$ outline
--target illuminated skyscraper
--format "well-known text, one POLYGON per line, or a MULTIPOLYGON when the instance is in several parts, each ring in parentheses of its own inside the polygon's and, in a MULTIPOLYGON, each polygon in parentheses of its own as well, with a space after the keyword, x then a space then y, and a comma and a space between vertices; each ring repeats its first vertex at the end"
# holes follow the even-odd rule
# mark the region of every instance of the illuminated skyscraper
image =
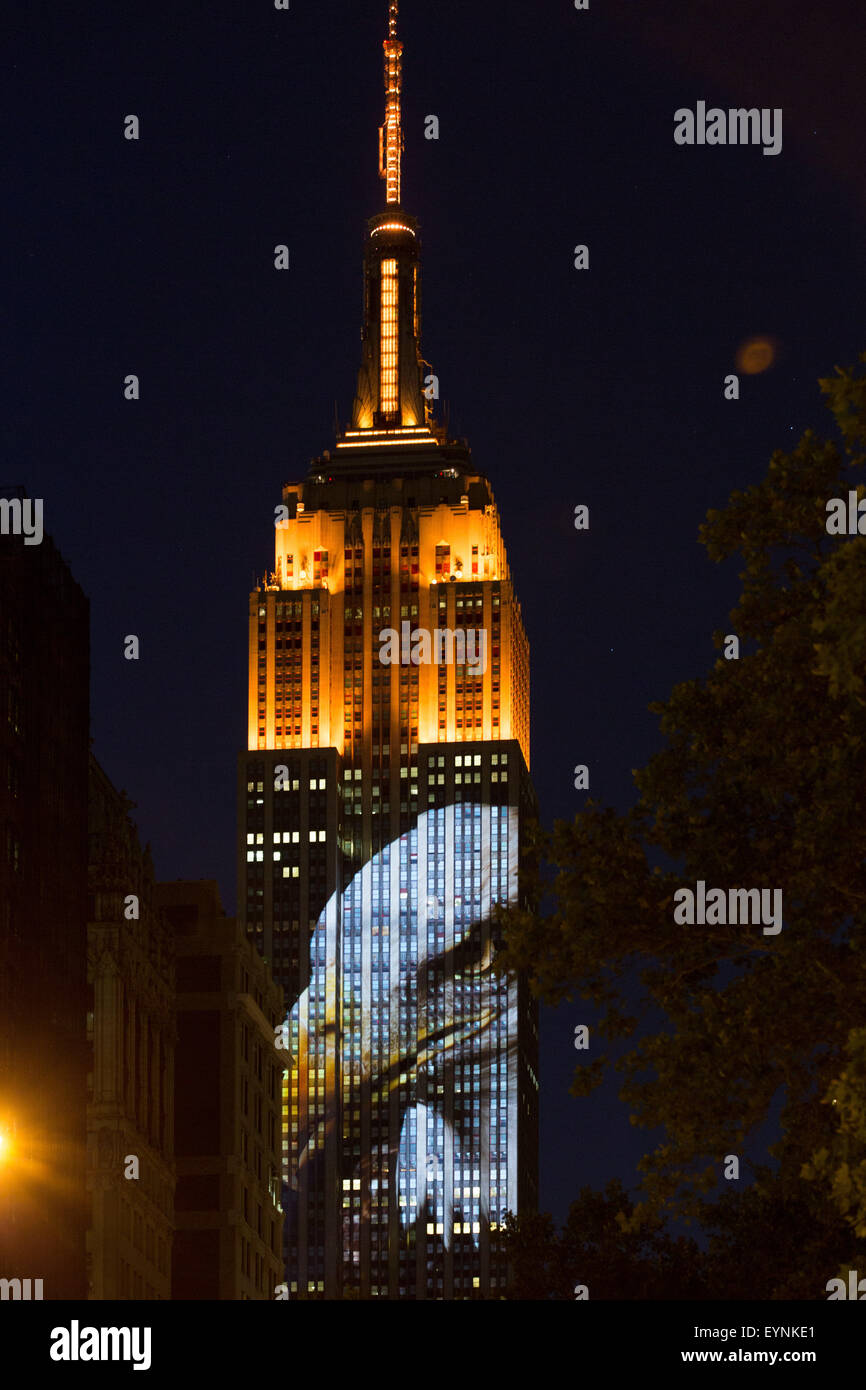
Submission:
POLYGON ((239 913, 286 991, 291 1065, 285 1079, 284 1195, 289 1296, 467 1297, 505 1287, 498 1231, 504 1213, 535 1206, 537 1155, 537 1023, 527 989, 494 976, 493 903, 516 899, 521 831, 535 804, 529 778, 529 651, 489 482, 473 466, 468 445, 450 439, 433 417, 434 378, 420 354, 419 226, 401 205, 401 56, 396 3, 390 3, 385 51, 386 121, 380 132, 380 174, 385 182, 386 209, 370 220, 365 251, 363 353, 350 425, 301 482, 284 486, 273 570, 249 601, 249 741, 239 767, 239 913))

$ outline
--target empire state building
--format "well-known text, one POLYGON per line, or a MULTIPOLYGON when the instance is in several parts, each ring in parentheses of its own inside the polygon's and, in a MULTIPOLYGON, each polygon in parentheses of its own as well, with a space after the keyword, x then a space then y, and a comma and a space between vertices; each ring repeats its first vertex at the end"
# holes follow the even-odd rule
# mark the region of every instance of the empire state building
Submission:
POLYGON ((288 1297, 472 1298, 501 1294, 507 1280, 500 1232, 505 1213, 535 1208, 537 1184, 537 1021, 526 984, 497 975, 495 904, 517 901, 520 845, 535 804, 529 776, 529 652, 490 482, 433 416, 434 376, 420 354, 420 227, 402 205, 401 55, 396 0, 391 1, 384 44, 385 120, 378 137, 385 207, 369 221, 365 245, 363 347, 350 423, 301 481, 285 485, 276 515, 274 564, 249 601, 248 746, 239 758, 239 916, 286 992, 283 1189, 288 1297))

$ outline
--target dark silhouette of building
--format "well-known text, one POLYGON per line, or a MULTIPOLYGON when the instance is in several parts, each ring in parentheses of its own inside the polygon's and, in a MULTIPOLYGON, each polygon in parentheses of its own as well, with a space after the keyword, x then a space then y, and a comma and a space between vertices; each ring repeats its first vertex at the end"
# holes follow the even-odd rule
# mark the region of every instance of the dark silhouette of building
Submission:
POLYGON ((19 488, 0 488, 0 1166, 3 1207, 0 1217, 0 1279, 41 1279, 44 1299, 85 1298, 85 1176, 87 820, 89 729, 89 603, 52 541, 39 529, 28 534, 21 513, 37 505, 19 488))
POLYGON ((157 901, 175 934, 177 985, 177 1044, 175 1074, 176 1231, 172 1259, 172 1299, 272 1299, 282 1276, 282 1209, 280 1203, 281 1104, 288 1053, 281 1048, 282 995, 267 966, 232 918, 225 917, 216 883, 206 880, 157 884, 157 901))
POLYGON ((142 850, 126 796, 117 790, 91 755, 88 884, 88 1037, 91 1055, 88 1082, 88 1188, 90 1195, 90 1224, 87 1237, 88 1297, 100 1300, 170 1298, 175 1178, 173 1157, 175 1009, 174 933, 156 906, 154 873, 149 848, 142 850))

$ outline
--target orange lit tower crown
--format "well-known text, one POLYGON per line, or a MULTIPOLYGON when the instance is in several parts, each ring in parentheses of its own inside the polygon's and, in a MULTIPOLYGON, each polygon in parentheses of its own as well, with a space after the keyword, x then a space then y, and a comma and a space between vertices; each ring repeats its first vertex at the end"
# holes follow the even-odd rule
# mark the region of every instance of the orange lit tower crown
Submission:
POLYGON ((529 766, 528 645, 512 584, 490 482, 475 471, 466 441, 451 440, 432 416, 434 380, 420 350, 420 279, 418 222, 401 207, 401 43, 396 34, 398 4, 390 0, 384 54, 386 113, 380 132, 379 172, 386 184, 386 209, 369 220, 364 259, 364 314, 361 361, 350 426, 338 436, 336 448, 313 462, 306 482, 285 485, 282 498, 288 514, 276 531, 275 565, 268 584, 250 600, 249 749, 335 747, 343 756, 360 759, 373 757, 373 727, 395 722, 391 747, 420 742, 517 739, 529 766), (373 705, 374 632, 408 615, 414 627, 469 625, 467 586, 471 586, 472 625, 488 630, 490 656, 483 676, 455 666, 416 668, 407 707, 393 681, 389 710, 373 705), (350 699, 342 675, 348 639, 363 638, 362 697, 353 686, 350 699), (293 619, 299 634, 288 669, 277 612, 287 591, 294 595, 293 619))

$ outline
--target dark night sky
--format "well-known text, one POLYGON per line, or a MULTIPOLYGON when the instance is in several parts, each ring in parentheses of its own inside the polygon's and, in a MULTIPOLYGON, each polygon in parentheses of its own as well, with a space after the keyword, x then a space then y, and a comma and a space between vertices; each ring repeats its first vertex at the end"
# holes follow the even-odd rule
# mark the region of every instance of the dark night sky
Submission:
MULTIPOLYGON (((806 426, 829 427, 816 379, 863 351, 864 94, 862 65, 866 20, 861 2, 786 0, 595 0, 580 14, 569 0, 441 0, 434 7, 404 0, 404 204, 423 224, 424 350, 439 376, 453 434, 466 436, 495 491, 532 648, 533 774, 546 824, 579 808, 571 768, 589 763, 592 796, 623 808, 632 800, 631 774, 659 745, 648 703, 713 664, 712 638, 736 596, 735 570, 714 570, 696 539, 705 511, 762 476, 773 448, 791 448, 806 426), (672 113, 697 104, 783 108, 784 149, 676 147, 672 113), (742 381, 739 402, 722 399, 737 346, 752 334, 771 334, 781 346, 775 367, 742 381), (591 506, 590 533, 573 531, 576 503, 591 506), (590 271, 572 268, 576 243, 590 245, 590 271), (440 116, 439 142, 422 138, 427 113, 440 116)), ((217 877, 229 912, 234 909, 235 761, 246 735, 246 595, 273 557, 272 515, 282 482, 303 478, 310 458, 333 445, 334 409, 346 421, 358 366, 364 221, 381 206, 377 154, 385 0, 292 1, 288 13, 258 4, 95 3, 80 7, 28 4, 9 25, 3 74, 6 341, 2 477, 45 499, 45 523, 91 601, 93 749, 113 781, 128 790, 160 877, 217 877), (123 661, 122 638, 139 634, 143 659, 123 661), (126 373, 141 376, 141 401, 123 401, 126 373), (290 245, 291 271, 273 270, 273 246, 290 245), (141 141, 123 140, 123 116, 140 116, 141 141)), ((569 1098, 574 1023, 592 1019, 578 1003, 545 1015, 542 1064, 542 1206, 562 1216, 581 1184, 631 1177, 647 1137, 632 1129, 612 1086, 588 1102, 569 1098)))

